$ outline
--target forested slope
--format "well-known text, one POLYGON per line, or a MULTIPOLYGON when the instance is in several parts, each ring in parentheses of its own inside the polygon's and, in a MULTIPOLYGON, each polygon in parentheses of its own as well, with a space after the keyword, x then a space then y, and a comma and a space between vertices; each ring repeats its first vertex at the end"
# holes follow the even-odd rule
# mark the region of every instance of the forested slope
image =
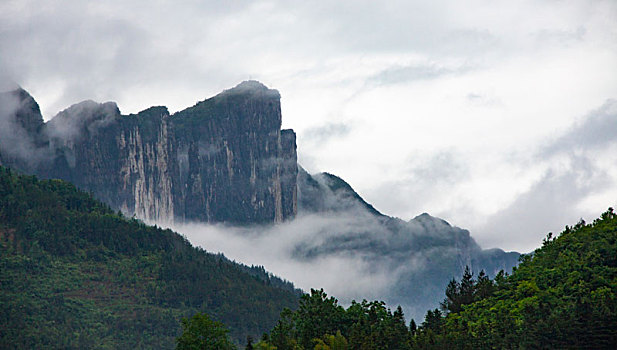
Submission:
POLYGON ((439 309, 429 310, 423 322, 418 326, 412 319, 407 325, 400 307, 393 312, 380 301, 355 303, 345 310, 333 297, 328 298, 323 291, 312 290, 310 295, 303 296, 296 311, 284 311, 278 323, 257 345, 264 349, 292 350, 303 349, 573 349, 617 349, 617 215, 610 209, 591 224, 579 223, 573 227, 568 227, 555 239, 550 233, 543 245, 532 254, 522 256, 520 265, 509 275, 501 271, 493 281, 482 271, 476 277, 468 268, 460 281, 452 280, 445 291, 445 298, 439 309))
POLYGON ((262 268, 249 268, 191 246, 185 238, 171 231, 149 226, 137 220, 125 218, 69 183, 57 180, 38 181, 34 176, 17 175, 7 168, 0 167, 0 325, 0 348, 173 348, 175 338, 180 332, 180 318, 203 310, 230 328, 232 337, 238 342, 243 342, 247 335, 257 336, 274 325, 283 307, 296 308, 298 293, 290 285, 265 273, 262 268))
POLYGON ((555 239, 549 234, 543 245, 532 254, 523 256, 519 265, 510 276, 497 278, 489 289, 474 298, 476 302, 466 305, 460 302, 460 290, 445 301, 448 311, 462 309, 447 315, 443 328, 438 329, 436 343, 445 348, 456 346, 467 348, 531 348, 614 349, 617 344, 617 215, 610 209, 591 224, 586 224, 582 221, 573 227, 568 227, 555 239))

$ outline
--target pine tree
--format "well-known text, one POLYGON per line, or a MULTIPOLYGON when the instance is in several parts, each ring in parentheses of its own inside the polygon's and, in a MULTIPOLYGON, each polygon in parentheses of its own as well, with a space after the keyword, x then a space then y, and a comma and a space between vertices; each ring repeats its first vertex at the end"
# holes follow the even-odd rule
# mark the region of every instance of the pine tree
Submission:
POLYGON ((487 298, 492 295, 494 288, 494 283, 482 269, 478 275, 475 287, 474 294, 474 300, 476 301, 481 300, 487 298))
POLYGON ((441 309, 445 312, 450 312, 455 313, 461 311, 460 288, 460 284, 453 278, 449 283, 446 288, 445 295, 446 293, 446 298, 440 305, 441 309))
POLYGON ((461 306, 471 304, 474 300, 475 282, 473 278, 473 272, 472 274, 468 266, 466 266, 463 276, 460 283, 460 302, 461 306))
POLYGON ((412 318, 410 322, 409 331, 411 336, 415 336, 415 335, 417 331, 417 325, 414 319, 412 318))

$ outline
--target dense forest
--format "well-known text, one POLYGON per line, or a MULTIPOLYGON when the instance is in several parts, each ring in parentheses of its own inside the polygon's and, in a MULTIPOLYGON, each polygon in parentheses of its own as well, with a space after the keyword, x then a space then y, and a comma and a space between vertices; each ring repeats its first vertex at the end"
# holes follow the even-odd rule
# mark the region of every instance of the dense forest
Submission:
POLYGON ((467 269, 460 281, 452 280, 444 291, 445 297, 440 308, 428 311, 423 322, 417 325, 413 319, 407 325, 400 307, 393 312, 381 301, 354 303, 346 309, 339 305, 336 299, 328 296, 321 290, 312 290, 310 295, 303 295, 297 311, 283 310, 277 325, 256 344, 249 344, 247 348, 284 350, 293 349, 473 349, 615 349, 617 345, 617 216, 611 208, 591 224, 580 222, 573 227, 568 227, 556 238, 549 234, 541 247, 531 254, 522 256, 519 266, 509 275, 501 273, 491 280, 482 271, 476 276, 467 269))
POLYGON ((269 274, 261 267, 247 267, 232 262, 221 255, 210 254, 199 248, 193 248, 185 238, 171 231, 149 226, 135 219, 128 219, 66 182, 58 180, 38 180, 33 176, 19 175, 7 168, 0 167, 0 326, 0 348, 110 348, 173 348, 181 331, 180 319, 204 312, 229 327, 231 337, 235 343, 244 342, 248 335, 258 335, 274 326, 284 307, 296 309, 300 293, 292 285, 269 274))

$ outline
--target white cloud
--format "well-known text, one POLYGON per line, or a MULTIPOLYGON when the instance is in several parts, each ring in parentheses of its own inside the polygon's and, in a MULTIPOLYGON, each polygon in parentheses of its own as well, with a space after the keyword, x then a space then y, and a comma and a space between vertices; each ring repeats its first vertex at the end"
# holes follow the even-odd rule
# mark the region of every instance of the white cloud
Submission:
MULTIPOLYGON (((277 275, 292 279, 296 286, 306 291, 312 288, 325 288, 328 293, 335 295, 347 304, 353 299, 377 298, 386 294, 386 290, 393 285, 398 276, 396 272, 384 263, 385 257, 380 257, 376 263, 367 256, 361 255, 367 252, 361 249, 346 252, 343 243, 338 242, 333 251, 328 253, 329 242, 349 233, 363 232, 372 226, 375 230, 366 238, 372 242, 378 238, 383 229, 368 217, 363 220, 356 215, 309 215, 277 226, 244 228, 219 225, 191 224, 178 224, 171 227, 176 231, 182 233, 194 244, 198 245, 211 252, 222 252, 229 258, 246 264, 260 265, 277 275)), ((355 235, 351 241, 356 244, 363 239, 355 235)))

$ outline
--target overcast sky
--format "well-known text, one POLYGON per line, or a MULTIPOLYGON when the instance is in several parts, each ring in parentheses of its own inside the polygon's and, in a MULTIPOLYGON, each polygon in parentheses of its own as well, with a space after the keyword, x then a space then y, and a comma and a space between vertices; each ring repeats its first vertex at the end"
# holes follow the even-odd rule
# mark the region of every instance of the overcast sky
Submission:
POLYGON ((82 100, 116 101, 123 113, 137 112, 153 105, 166 105, 173 113, 248 79, 256 79, 281 92, 284 127, 297 131, 299 162, 311 172, 327 171, 341 176, 380 211, 408 220, 425 211, 468 229, 482 246, 527 251, 539 246, 547 231, 559 232, 567 224, 574 224, 580 217, 591 220, 617 202, 617 84, 617 2, 613 0, 577 1, 540 0, 400 1, 57 1, 1 0, 0 5, 0 74, 16 81, 36 98, 47 120, 61 110, 82 100))

